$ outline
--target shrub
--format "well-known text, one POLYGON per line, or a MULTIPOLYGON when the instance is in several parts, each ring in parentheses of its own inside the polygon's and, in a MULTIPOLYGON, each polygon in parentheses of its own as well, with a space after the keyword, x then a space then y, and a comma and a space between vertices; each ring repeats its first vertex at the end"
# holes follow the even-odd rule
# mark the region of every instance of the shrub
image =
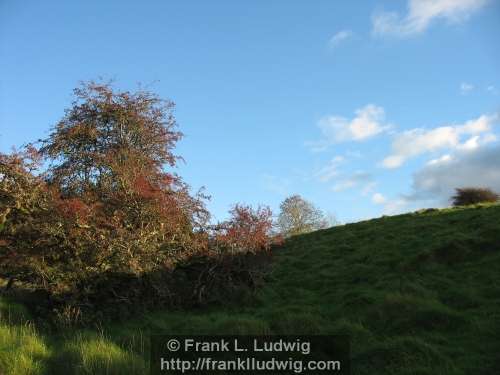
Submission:
POLYGON ((234 288, 257 285, 262 263, 248 254, 262 253, 267 260, 267 251, 276 239, 271 234, 272 214, 268 208, 253 209, 249 206, 236 205, 231 212, 231 218, 212 231, 208 225, 209 214, 205 207, 206 196, 202 190, 192 196, 189 186, 177 175, 167 169, 175 166, 179 157, 173 154, 173 148, 181 136, 172 113, 173 104, 147 92, 116 92, 108 85, 99 85, 91 82, 74 91, 77 99, 38 150, 31 145, 21 152, 0 155, 0 278, 6 279, 11 292, 29 302, 41 313, 46 313, 60 323, 71 324, 119 315, 123 316, 139 307, 152 308, 163 305, 186 305, 215 301, 234 288), (42 161, 48 162, 42 173, 42 161))
POLYGON ((255 210, 250 206, 236 204, 230 212, 230 219, 218 225, 215 231, 215 240, 216 248, 220 250, 234 252, 246 251, 255 253, 262 250, 269 250, 272 244, 279 241, 279 237, 273 237, 272 232, 273 223, 272 220, 272 213, 269 207, 259 207, 255 210))
POLYGON ((50 190, 43 180, 42 176, 36 176, 31 172, 39 166, 39 156, 33 148, 20 152, 14 152, 10 155, 0 154, 0 246, 0 276, 6 278, 28 279, 43 284, 43 279, 42 275, 47 273, 40 261, 52 247, 57 247, 60 242, 58 236, 60 227, 56 215, 53 214, 55 210, 50 190))
POLYGON ((171 112, 173 104, 148 93, 113 92, 110 86, 90 83, 75 91, 76 99, 72 106, 47 139, 41 141, 42 147, 38 150, 30 146, 23 152, 0 156, 1 245, 1 259, 0 276, 23 281, 57 294, 72 289, 81 281, 107 271, 141 274, 169 264, 181 253, 195 252, 207 247, 207 242, 199 231, 205 224, 209 216, 204 204, 205 197, 201 192, 192 196, 187 185, 177 175, 165 171, 166 166, 175 166, 177 158, 171 151, 182 134, 175 130, 176 124, 171 112), (43 159, 49 162, 45 173, 37 172, 43 159))
POLYGON ((454 206, 461 206, 474 204, 486 202, 495 202, 499 200, 499 195, 491 190, 486 188, 456 188, 456 194, 452 198, 454 206))

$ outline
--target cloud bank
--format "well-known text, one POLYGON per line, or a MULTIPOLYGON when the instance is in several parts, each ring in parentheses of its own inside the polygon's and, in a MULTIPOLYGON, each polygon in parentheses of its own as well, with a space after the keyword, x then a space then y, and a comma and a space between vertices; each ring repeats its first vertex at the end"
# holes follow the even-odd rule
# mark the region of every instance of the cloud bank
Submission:
POLYGON ((476 149, 481 145, 493 141, 497 138, 491 133, 492 126, 497 120, 497 115, 484 115, 460 125, 443 126, 428 130, 420 128, 412 129, 401 133, 396 136, 392 143, 392 153, 382 161, 382 166, 386 168, 397 168, 401 166, 409 159, 426 153, 438 151, 445 149, 468 150, 476 149), (463 140, 464 137, 468 139, 463 140))
POLYGON ((449 205, 451 196, 453 195, 455 188, 466 187, 486 187, 500 193, 500 145, 496 145, 491 147, 484 147, 471 151, 461 151, 451 156, 429 163, 413 175, 413 193, 407 198, 413 201, 433 199, 441 206, 449 205))

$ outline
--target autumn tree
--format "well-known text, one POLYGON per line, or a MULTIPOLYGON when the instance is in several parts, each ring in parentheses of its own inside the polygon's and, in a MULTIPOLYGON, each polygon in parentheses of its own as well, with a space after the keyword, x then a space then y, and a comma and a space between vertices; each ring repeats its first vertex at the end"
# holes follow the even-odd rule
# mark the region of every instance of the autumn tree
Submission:
POLYGON ((173 102, 162 100, 155 95, 144 91, 133 93, 116 91, 109 85, 90 82, 75 90, 75 100, 47 139, 41 140, 39 150, 30 145, 25 152, 0 156, 0 257, 2 261, 0 272, 4 277, 14 277, 53 289, 70 289, 79 282, 104 272, 123 272, 137 275, 154 270, 192 252, 203 251, 208 245, 203 229, 209 218, 203 191, 192 196, 188 185, 172 171, 179 159, 172 151, 181 137, 173 113, 173 102), (49 163, 41 174, 39 166, 44 160, 49 163))
POLYGON ((177 125, 172 112, 174 105, 171 101, 162 100, 152 93, 140 91, 136 93, 122 92, 114 92, 109 84, 98 84, 90 82, 74 90, 75 99, 62 120, 56 125, 48 138, 42 141, 41 153, 53 162, 50 169, 51 182, 59 185, 66 196, 75 195, 81 196, 90 193, 97 193, 102 197, 114 190, 130 188, 132 180, 130 173, 139 179, 141 172, 151 178, 161 179, 167 175, 159 173, 164 165, 174 166, 179 158, 172 153, 175 145, 183 134, 176 130, 177 125))
MULTIPOLYGON (((34 148, 29 147, 25 150, 13 152, 9 154, 0 153, 0 278, 11 278, 15 276, 19 278, 31 273, 27 265, 36 263, 33 258, 39 256, 43 256, 34 245, 35 242, 42 245, 46 245, 46 230, 51 228, 54 223, 54 217, 51 213, 52 204, 47 187, 42 178, 31 173, 40 166, 40 157, 34 148)), ((57 225, 53 228, 57 231, 57 225)))
POLYGON ((194 230, 201 228, 209 218, 203 204, 203 193, 193 197, 189 193, 189 187, 174 173, 166 171, 165 167, 174 167, 180 158, 173 153, 176 144, 183 134, 177 130, 177 124, 173 112, 174 104, 146 91, 130 92, 115 92, 109 84, 98 84, 91 82, 75 90, 76 99, 64 117, 56 126, 48 138, 42 141, 41 154, 52 161, 48 174, 48 184, 59 187, 62 198, 81 200, 85 205, 100 204, 106 216, 130 233, 138 233, 144 240, 135 245, 143 248, 152 243, 170 243, 173 248, 186 246, 194 230))
POLYGON ((173 114, 174 104, 146 91, 131 92, 115 90, 111 85, 89 82, 74 90, 75 100, 46 138, 20 152, 0 155, 0 278, 9 280, 8 285, 18 281, 25 286, 46 291, 52 304, 46 310, 50 316, 73 322, 81 318, 81 308, 90 313, 102 303, 115 306, 155 306, 159 303, 180 303, 195 292, 196 300, 230 284, 248 279, 247 253, 266 255, 275 238, 272 234, 272 213, 268 208, 237 205, 232 209, 230 218, 213 231, 208 224, 210 217, 205 205, 207 197, 202 191, 192 195, 189 186, 173 171, 181 157, 174 154, 175 145, 182 137, 173 114))
POLYGON ((314 206, 314 204, 306 200, 299 195, 293 195, 287 198, 280 204, 280 212, 277 220, 277 224, 282 234, 286 237, 301 234, 328 227, 331 220, 318 208, 314 206))
POLYGON ((230 211, 230 218, 217 226, 215 236, 217 247, 225 251, 237 252, 242 251, 254 253, 263 250, 268 250, 273 243, 275 239, 272 232, 273 223, 272 216, 272 212, 268 206, 254 208, 248 205, 236 204, 230 211))

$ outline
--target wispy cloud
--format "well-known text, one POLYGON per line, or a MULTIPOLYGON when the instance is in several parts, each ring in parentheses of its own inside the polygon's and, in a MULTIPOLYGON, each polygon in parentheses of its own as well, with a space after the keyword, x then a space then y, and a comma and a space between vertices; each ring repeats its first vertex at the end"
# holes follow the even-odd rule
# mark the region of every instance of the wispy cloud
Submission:
POLYGON ((371 174, 367 172, 363 171, 358 171, 350 176, 339 181, 333 185, 332 190, 336 192, 342 191, 361 186, 365 188, 372 183, 373 178, 371 174))
POLYGON ((382 161, 382 166, 386 168, 396 168, 401 166, 409 159, 425 153, 443 150, 444 149, 461 149, 470 150, 479 147, 480 144, 488 143, 494 139, 494 135, 490 133, 492 126, 499 118, 495 115, 483 115, 478 118, 468 121, 464 124, 458 125, 443 126, 428 130, 420 128, 412 129, 399 134, 395 138, 392 143, 392 153, 382 161), (461 140, 466 136, 467 140, 461 140))
POLYGON ((287 179, 272 175, 264 174, 262 177, 263 184, 265 189, 281 196, 289 195, 291 182, 287 179))
POLYGON ((386 215, 391 215, 398 214, 410 211, 411 207, 415 208, 415 205, 409 200, 405 197, 401 196, 393 199, 389 199, 382 194, 377 192, 372 195, 372 203, 377 205, 382 206, 382 213, 386 215))
POLYGON ((377 182, 373 181, 368 183, 362 188, 361 195, 366 196, 372 193, 376 187, 377 186, 377 182))
POLYGON ((336 177, 339 175, 339 167, 345 160, 346 159, 342 156, 337 156, 333 158, 332 158, 326 166, 322 168, 317 172, 315 174, 319 181, 322 182, 327 182, 336 177))
POLYGON ((335 34, 331 37, 328 44, 331 49, 335 48, 347 40, 353 37, 354 33, 350 30, 341 30, 335 34))
POLYGON ((498 91, 495 86, 491 85, 490 85, 486 87, 487 92, 488 92, 494 95, 497 95, 498 93, 498 91))
POLYGON ((443 19, 447 21, 456 23, 464 21, 468 18, 476 11, 484 6, 490 0, 409 0, 407 7, 407 14, 403 16, 395 12, 385 12, 387 11, 376 12, 372 17, 373 34, 379 36, 392 35, 400 37, 406 37, 418 34, 424 32, 435 19, 443 19))
POLYGON ((474 85, 470 84, 471 83, 462 82, 460 86, 460 92, 463 96, 464 95, 468 93, 474 89, 474 85))
POLYGON ((314 173, 314 177, 321 183, 334 183, 331 186, 331 190, 335 192, 339 192, 354 188, 360 188, 362 195, 368 195, 374 190, 376 183, 373 179, 372 174, 363 170, 359 170, 352 172, 343 170, 343 166, 350 161, 349 158, 341 155, 337 155, 330 160, 326 165, 314 173))

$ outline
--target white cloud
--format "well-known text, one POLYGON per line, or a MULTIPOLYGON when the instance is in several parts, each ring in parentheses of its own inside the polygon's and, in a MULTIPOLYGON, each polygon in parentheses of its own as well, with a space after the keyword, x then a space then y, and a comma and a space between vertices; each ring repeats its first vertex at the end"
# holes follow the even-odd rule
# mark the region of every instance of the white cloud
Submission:
POLYGON ((493 123, 497 120, 497 116, 493 115, 483 115, 478 118, 468 121, 462 125, 457 127, 457 131, 460 133, 470 134, 474 135, 482 133, 490 130, 493 123))
POLYGON ((449 22, 461 22, 465 20, 476 11, 485 5, 490 0, 409 0, 407 6, 408 10, 406 15, 402 16, 396 12, 377 12, 372 17, 373 34, 382 36, 385 35, 395 35, 401 37, 405 37, 418 34, 424 32, 435 19, 443 19, 449 22))
POLYGON ((342 191, 362 185, 365 185, 364 190, 370 184, 372 183, 372 175, 364 171, 358 171, 346 178, 337 182, 332 188, 333 191, 338 192, 342 191))
POLYGON ((403 213, 408 212, 415 208, 414 206, 412 207, 409 203, 407 199, 401 197, 393 200, 388 200, 384 203, 383 212, 386 215, 394 215, 403 213))
MULTIPOLYGON (((348 174, 341 171, 340 167, 349 160, 349 159, 341 155, 338 155, 333 158, 323 167, 314 173, 315 178, 322 183, 326 183, 334 180, 334 184, 331 188, 332 191, 339 192, 352 188, 359 187, 362 195, 368 195, 373 191, 376 185, 371 174, 362 170, 355 171, 354 173, 348 174)), ((356 155, 353 157, 357 157, 357 153, 356 155)))
POLYGON ((473 150, 478 148, 479 146, 479 142, 480 136, 475 136, 471 137, 466 141, 462 144, 458 146, 459 149, 466 150, 473 150))
POLYGON ((428 162, 427 165, 435 165, 440 163, 444 163, 452 159, 451 155, 447 154, 444 155, 436 159, 433 159, 428 162))
POLYGON ((482 115, 478 118, 467 122, 461 125, 456 125, 444 126, 428 130, 420 128, 412 129, 399 134, 394 139, 392 145, 392 153, 382 161, 382 166, 386 168, 396 168, 401 166, 409 159, 425 153, 438 151, 444 149, 473 149, 479 147, 479 145, 489 142, 493 139, 494 135, 488 133, 484 135, 480 136, 479 135, 490 131, 493 123, 497 120, 497 116, 482 115), (467 135, 472 136, 462 143, 462 138, 467 135))
POLYGON ((454 193, 455 188, 466 187, 485 187, 493 189, 495 191, 500 192, 500 145, 492 147, 483 147, 477 148, 471 151, 458 151, 452 156, 426 165, 414 174, 413 179, 413 193, 407 198, 414 201, 431 200, 438 206, 447 206, 450 202, 450 198, 454 193))
POLYGON ((383 108, 372 104, 369 104, 362 108, 356 110, 354 119, 347 119, 343 117, 333 115, 322 118, 318 124, 325 138, 323 144, 330 144, 348 141, 362 141, 370 138, 387 130, 390 126, 385 123, 385 113, 383 108))
POLYGON ((372 202, 376 204, 384 204, 386 202, 386 198, 380 193, 374 193, 372 197, 372 202))
POLYGON ((463 96, 469 92, 474 89, 474 85, 464 82, 462 82, 460 86, 460 91, 463 96))
POLYGON ((335 184, 332 188, 333 191, 336 192, 340 192, 352 188, 356 185, 354 181, 350 180, 344 180, 335 184))
POLYGON ((386 198, 383 194, 377 192, 373 194, 371 199, 373 203, 377 205, 382 206, 382 213, 385 215, 393 215, 411 211, 412 208, 414 208, 414 204, 405 197, 399 197, 394 199, 390 199, 386 198))
POLYGON ((353 36, 353 32, 350 30, 341 30, 332 36, 329 41, 329 47, 331 48, 335 48, 341 44, 342 43, 349 39, 353 36))
POLYGON ((392 144, 393 154, 385 158, 382 163, 385 168, 395 168, 400 166, 408 159, 426 152, 432 151, 447 147, 455 147, 459 142, 458 134, 454 128, 449 126, 428 130, 420 129, 414 129, 403 132, 396 137, 392 144))
POLYGON ((372 193, 377 185, 377 182, 373 181, 368 183, 362 188, 361 195, 366 196, 372 193))
POLYGON ((316 171, 316 177, 322 182, 328 182, 339 174, 338 168, 345 160, 346 159, 342 156, 335 156, 325 167, 321 168, 317 173, 316 171))

